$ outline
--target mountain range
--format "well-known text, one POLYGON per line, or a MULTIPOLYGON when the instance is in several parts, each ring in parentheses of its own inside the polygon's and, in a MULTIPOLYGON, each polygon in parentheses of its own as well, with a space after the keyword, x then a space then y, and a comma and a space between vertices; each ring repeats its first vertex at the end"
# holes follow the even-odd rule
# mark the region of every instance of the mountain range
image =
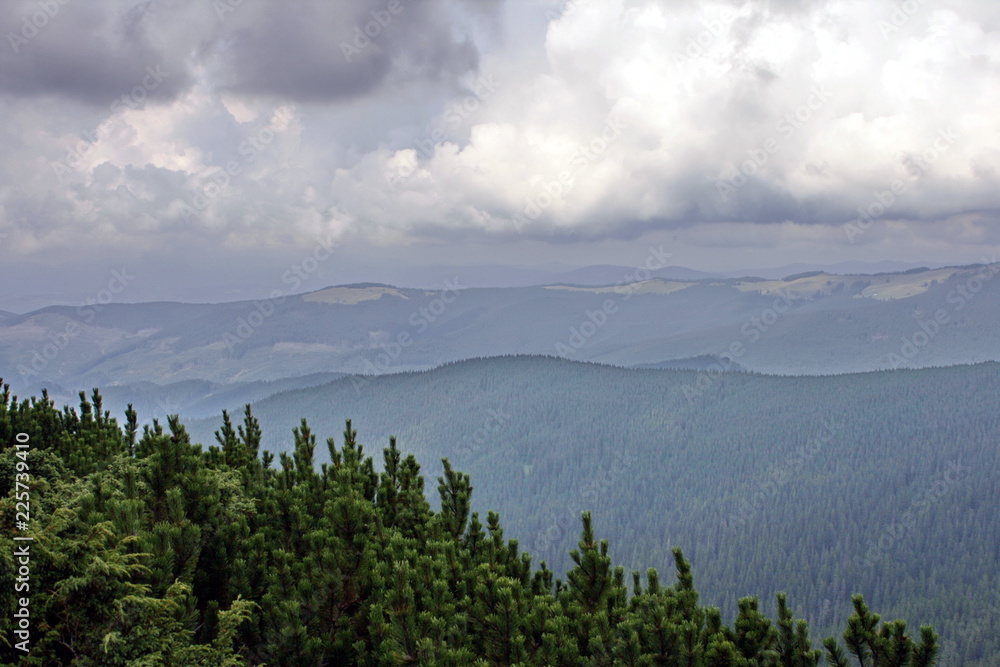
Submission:
MULTIPOLYGON (((357 283, 268 299, 217 304, 153 303, 114 303, 48 307, 27 313, 0 316, 0 369, 18 392, 48 388, 73 394, 78 387, 164 385, 195 380, 221 385, 269 382, 318 373, 376 374, 425 369, 461 359, 508 354, 539 354, 625 366, 643 366, 713 354, 750 371, 784 374, 822 374, 969 363, 996 359, 1000 282, 991 280, 1000 265, 990 264, 865 275, 806 272, 775 280, 756 278, 679 279, 627 274, 609 285, 561 284, 500 288, 469 288, 458 275, 434 290, 405 288, 376 283, 357 283)), ((590 273, 610 279, 617 267, 597 267, 590 273)), ((250 389, 247 401, 260 396, 250 389)))

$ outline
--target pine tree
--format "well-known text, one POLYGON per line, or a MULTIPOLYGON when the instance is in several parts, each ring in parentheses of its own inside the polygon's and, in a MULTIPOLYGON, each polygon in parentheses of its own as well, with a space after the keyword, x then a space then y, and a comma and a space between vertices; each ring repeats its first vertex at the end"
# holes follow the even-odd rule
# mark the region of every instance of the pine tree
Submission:
MULTIPOLYGON (((740 598, 734 623, 727 627, 718 608, 700 606, 692 567, 679 548, 672 551, 677 582, 664 586, 655 569, 632 573, 630 595, 623 567, 614 566, 608 541, 596 538, 590 513, 582 513, 579 542, 564 580, 506 538, 498 513, 488 512, 485 527, 472 509, 472 481, 445 461, 438 482, 441 511, 431 510, 416 458, 401 455, 394 438, 383 451, 384 469, 378 474, 348 421, 341 446, 327 439, 330 463, 316 468, 316 437, 305 420, 293 432, 294 450, 280 454, 280 469, 271 469, 259 447, 261 431, 248 406, 240 427, 225 412, 213 448, 194 445, 176 415, 144 427, 140 439, 134 411, 128 410, 123 429, 104 411, 97 391, 77 409, 56 410, 50 399, 17 401, 5 386, 0 411, 0 517, 12 514, 16 432, 29 432, 39 447, 32 451, 32 492, 38 503, 33 548, 33 605, 40 630, 27 665, 358 665, 626 667, 817 667, 821 654, 811 648, 807 623, 794 618, 784 594, 777 595, 777 617, 772 621, 761 612, 756 598, 740 598)), ((904 621, 883 622, 856 595, 841 647, 833 638, 824 641, 828 663, 839 667, 905 667, 933 667, 938 653, 937 637, 929 627, 921 627, 919 644, 908 636, 904 621)), ((13 586, 13 540, 0 532, 0 587, 13 586)), ((0 630, 9 636, 12 607, 0 597, 0 630)))

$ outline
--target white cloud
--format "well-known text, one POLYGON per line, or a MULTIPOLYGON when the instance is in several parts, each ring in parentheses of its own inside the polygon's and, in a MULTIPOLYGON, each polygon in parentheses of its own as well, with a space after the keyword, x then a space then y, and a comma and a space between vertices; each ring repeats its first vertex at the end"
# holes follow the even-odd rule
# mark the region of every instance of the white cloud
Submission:
MULTIPOLYGON (((461 44, 463 36, 476 46, 478 72, 443 67, 424 81, 412 78, 428 64, 396 50, 400 76, 378 71, 380 86, 352 80, 350 97, 295 99, 276 78, 267 90, 231 89, 233 26, 245 27, 261 8, 216 22, 204 13, 184 48, 183 90, 134 110, 67 101, 58 109, 41 94, 5 98, 3 139, 10 148, 0 168, 8 183, 0 191, 0 232, 9 233, 4 250, 26 253, 84 243, 162 243, 176 234, 201 233, 239 244, 293 242, 326 230, 392 244, 425 238, 624 238, 646 230, 718 223, 746 228, 748 237, 772 223, 785 241, 799 233, 811 243, 842 243, 841 234, 804 234, 815 223, 835 230, 896 179, 908 186, 887 218, 917 234, 928 234, 929 219, 967 239, 992 237, 1000 201, 1000 38, 997 9, 984 0, 941 7, 925 3, 904 21, 893 17, 893 3, 838 0, 808 3, 662 2, 651 0, 574 0, 562 16, 548 24, 537 59, 525 61, 522 41, 539 30, 493 39, 474 12, 454 12, 455 45, 444 52, 463 65, 474 60, 461 44), (109 128, 60 182, 53 170, 86 130, 109 128), (240 170, 194 219, 183 210, 235 161, 240 170), (929 155, 942 132, 956 139, 917 172, 912 160, 929 155), (245 147, 264 127, 274 135, 265 146, 245 147), (282 107, 293 119, 278 129, 272 115, 282 107), (600 140, 609 122, 622 125, 620 132, 600 140), (478 75, 492 78, 489 92, 475 82, 478 75), (534 219, 520 227, 511 221, 516 213, 534 219), (754 173, 737 187, 739 169, 754 173), (722 197, 720 183, 735 186, 722 197)), ((178 23, 152 14, 141 21, 150 54, 186 38, 178 23)), ((299 35, 293 24, 322 14, 282 14, 282 30, 299 35)), ((322 47, 309 30, 310 53, 322 47)))

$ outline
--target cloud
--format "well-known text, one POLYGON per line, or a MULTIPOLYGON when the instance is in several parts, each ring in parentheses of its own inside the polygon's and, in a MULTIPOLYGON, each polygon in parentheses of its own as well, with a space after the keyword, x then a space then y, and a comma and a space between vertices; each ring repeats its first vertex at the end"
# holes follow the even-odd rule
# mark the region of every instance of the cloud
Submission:
MULTIPOLYGON (((305 244, 327 233, 385 244, 533 239, 553 243, 633 238, 656 230, 695 230, 689 237, 711 246, 709 230, 746 230, 730 237, 780 242, 849 243, 838 229, 887 191, 895 200, 860 242, 874 244, 910 231, 934 246, 946 239, 995 239, 1000 197, 1000 12, 985 0, 940 5, 916 2, 908 14, 889 1, 824 0, 819 2, 592 0, 512 6, 459 0, 408 0, 353 3, 225 1, 226 10, 191 0, 66 3, 30 41, 0 54, 0 103, 4 112, 0 232, 8 234, 2 251, 23 254, 95 244, 136 244, 167 249, 201 238, 224 246, 305 244), (114 106, 158 63, 170 74, 140 104, 114 106)), ((0 19, 14 33, 38 2, 5 3, 0 19)))
POLYGON ((167 101, 178 95, 191 82, 182 51, 163 44, 161 29, 174 21, 168 12, 153 7, 151 2, 128 2, 121 0, 93 3, 58 0, 14 0, 0 5, 0 25, 6 27, 6 38, 0 50, 0 94, 30 98, 52 96, 63 97, 90 105, 107 106, 117 97, 127 94, 147 76, 147 67, 159 67, 170 74, 148 97, 149 101, 167 101))
POLYGON ((374 90, 391 78, 425 80, 458 75, 476 69, 478 56, 475 46, 466 39, 454 37, 450 29, 452 24, 445 12, 447 3, 431 0, 367 0, 349 3, 308 2, 288 4, 248 0, 226 15, 219 39, 224 82, 239 93, 274 95, 297 101, 320 102, 356 97, 374 90))
POLYGON ((831 1, 815 3, 725 3, 591 2, 580 0, 549 25, 546 41, 547 67, 502 88, 473 123, 466 143, 441 142, 386 203, 387 193, 371 187, 403 152, 372 153, 333 181, 345 198, 351 191, 374 229, 394 225, 504 232, 516 226, 515 214, 531 219, 519 231, 542 236, 616 236, 710 222, 841 224, 857 215, 857 209, 899 182, 904 190, 885 217, 896 220, 946 220, 967 210, 996 211, 1000 139, 994 119, 1000 100, 1000 36, 995 29, 995 10, 981 2, 946 9, 923 4, 910 14, 897 15, 896 4, 831 1), (545 191, 612 118, 628 128, 595 159, 572 174, 574 185, 549 202, 545 191))

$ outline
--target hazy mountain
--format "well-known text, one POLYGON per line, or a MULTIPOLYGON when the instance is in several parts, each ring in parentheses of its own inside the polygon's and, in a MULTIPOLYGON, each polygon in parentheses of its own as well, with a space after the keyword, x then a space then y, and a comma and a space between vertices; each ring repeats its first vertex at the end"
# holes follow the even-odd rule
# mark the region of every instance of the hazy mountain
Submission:
POLYGON ((712 273, 699 271, 679 266, 670 266, 653 271, 653 276, 659 278, 667 280, 679 280, 692 281, 712 279, 720 279, 726 276, 720 273, 712 273))
POLYGON ((919 263, 885 260, 877 262, 847 261, 824 265, 797 263, 762 269, 746 269, 725 272, 726 276, 736 278, 754 276, 771 279, 780 279, 798 273, 819 270, 826 273, 839 274, 872 274, 902 272, 920 267, 941 266, 934 263, 919 263))
POLYGON ((71 387, 124 385, 148 382, 167 384, 188 380, 228 383, 277 380, 319 372, 378 373, 430 368, 449 361, 501 354, 545 354, 631 366, 710 354, 727 356, 749 370, 782 373, 829 373, 975 362, 997 358, 1000 304, 1000 281, 992 281, 992 269, 965 267, 865 276, 809 272, 781 280, 739 279, 688 281, 659 279, 608 287, 555 285, 517 288, 467 288, 460 284, 441 291, 408 289, 373 283, 357 283, 274 300, 212 304, 148 303, 74 307, 56 306, 0 320, 0 370, 18 388, 45 383, 71 387))
POLYGON ((469 287, 493 288, 502 287, 523 287, 544 284, 554 281, 559 273, 568 269, 564 266, 542 267, 520 267, 495 264, 483 264, 474 266, 462 265, 439 265, 428 267, 410 267, 387 271, 389 280, 396 284, 429 289, 438 289, 445 280, 454 280, 457 276, 463 284, 469 287))
POLYGON ((715 372, 732 371, 744 371, 745 369, 739 364, 715 355, 702 355, 694 357, 664 360, 664 361, 635 365, 634 368, 643 369, 663 369, 694 370, 715 372))
MULTIPOLYGON (((570 271, 553 274, 547 282, 574 285, 601 286, 628 284, 636 281, 637 267, 606 265, 599 265, 586 267, 570 271)), ((721 274, 709 273, 678 266, 671 266, 651 271, 651 277, 667 280, 694 281, 726 278, 721 274)))
MULTIPOLYGON (((302 376, 271 381, 262 381, 221 384, 200 380, 189 380, 163 385, 148 382, 126 385, 112 385, 102 389, 106 407, 121 415, 127 405, 132 404, 142 422, 146 422, 172 414, 183 414, 188 418, 217 416, 224 409, 237 410, 247 403, 252 403, 281 392, 312 387, 330 382, 344 376, 340 373, 315 373, 302 376)), ((60 386, 58 391, 49 391, 55 400, 69 402, 76 400, 60 386)))

